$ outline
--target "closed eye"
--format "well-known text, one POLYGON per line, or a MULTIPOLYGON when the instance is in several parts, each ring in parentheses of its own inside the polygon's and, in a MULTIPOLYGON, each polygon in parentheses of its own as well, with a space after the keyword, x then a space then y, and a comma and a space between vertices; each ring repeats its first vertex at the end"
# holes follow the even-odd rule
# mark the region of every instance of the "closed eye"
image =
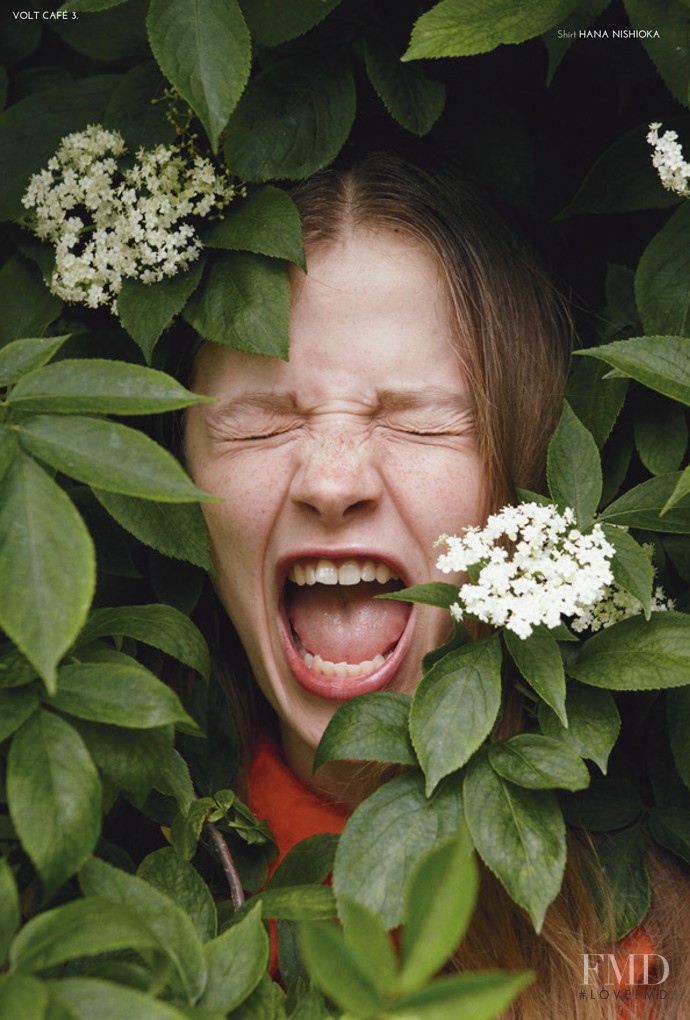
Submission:
POLYGON ((232 430, 214 430, 211 437, 215 441, 230 443, 249 443, 256 444, 278 438, 287 436, 297 431, 299 424, 277 426, 243 432, 232 430))

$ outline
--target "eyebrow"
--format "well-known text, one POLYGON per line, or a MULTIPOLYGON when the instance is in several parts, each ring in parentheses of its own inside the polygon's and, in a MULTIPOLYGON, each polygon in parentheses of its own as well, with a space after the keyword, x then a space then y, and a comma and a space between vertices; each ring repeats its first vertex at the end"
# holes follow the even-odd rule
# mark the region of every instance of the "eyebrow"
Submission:
MULTIPOLYGON (((430 386, 416 389, 399 389, 385 388, 376 390, 370 403, 373 412, 386 412, 406 410, 428 407, 457 410, 466 410, 473 404, 468 397, 441 386, 430 386)), ((245 412, 258 411, 271 414, 282 413, 310 413, 300 403, 298 396, 294 391, 255 391, 207 405, 205 410, 210 417, 227 419, 240 416, 245 412)))
POLYGON ((422 388, 398 390, 392 389, 377 389, 377 401, 381 409, 394 411, 403 410, 412 410, 422 407, 430 407, 444 409, 466 409, 471 406, 471 401, 468 396, 447 388, 439 386, 431 386, 422 388))

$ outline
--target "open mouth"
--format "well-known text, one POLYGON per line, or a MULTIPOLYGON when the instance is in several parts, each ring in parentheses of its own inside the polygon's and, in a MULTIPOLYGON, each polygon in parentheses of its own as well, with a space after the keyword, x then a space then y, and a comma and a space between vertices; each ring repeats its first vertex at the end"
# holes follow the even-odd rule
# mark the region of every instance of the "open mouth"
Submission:
POLYGON ((283 637, 287 644, 288 660, 297 681, 309 691, 322 697, 339 700, 386 686, 398 666, 412 609, 408 603, 374 599, 376 595, 397 590, 404 586, 394 569, 382 560, 371 558, 353 558, 333 559, 301 558, 291 563, 285 584, 282 601, 283 637))

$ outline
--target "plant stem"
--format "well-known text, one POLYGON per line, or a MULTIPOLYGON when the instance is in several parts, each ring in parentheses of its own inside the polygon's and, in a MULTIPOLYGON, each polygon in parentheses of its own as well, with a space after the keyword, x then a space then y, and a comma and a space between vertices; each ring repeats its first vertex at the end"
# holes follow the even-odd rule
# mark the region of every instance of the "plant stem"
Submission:
POLYGON ((234 909, 238 910, 243 904, 245 899, 243 890, 235 864, 226 842, 223 836, 214 823, 206 820, 205 825, 219 857, 221 865, 225 873, 230 890, 231 899, 234 909))

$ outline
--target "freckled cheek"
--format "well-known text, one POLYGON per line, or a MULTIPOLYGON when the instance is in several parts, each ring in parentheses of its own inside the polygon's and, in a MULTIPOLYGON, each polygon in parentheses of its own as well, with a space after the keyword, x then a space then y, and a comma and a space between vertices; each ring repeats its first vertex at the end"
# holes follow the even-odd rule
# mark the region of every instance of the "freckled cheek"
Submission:
POLYGON ((478 455, 473 452, 462 452, 421 446, 417 448, 399 452, 396 457, 389 460, 386 470, 388 488, 394 495, 395 500, 410 529, 428 549, 429 560, 435 563, 436 555, 433 544, 441 533, 458 533, 466 524, 481 524, 482 485, 482 470, 478 455))
POLYGON ((272 486, 266 481, 261 482, 262 474, 254 471, 252 476, 242 472, 233 473, 231 468, 228 477, 224 478, 221 484, 210 485, 208 490, 221 497, 222 502, 202 504, 202 508, 209 532, 216 566, 220 573, 231 578, 245 564, 254 562, 263 555, 275 512, 275 500, 272 496, 272 486))

